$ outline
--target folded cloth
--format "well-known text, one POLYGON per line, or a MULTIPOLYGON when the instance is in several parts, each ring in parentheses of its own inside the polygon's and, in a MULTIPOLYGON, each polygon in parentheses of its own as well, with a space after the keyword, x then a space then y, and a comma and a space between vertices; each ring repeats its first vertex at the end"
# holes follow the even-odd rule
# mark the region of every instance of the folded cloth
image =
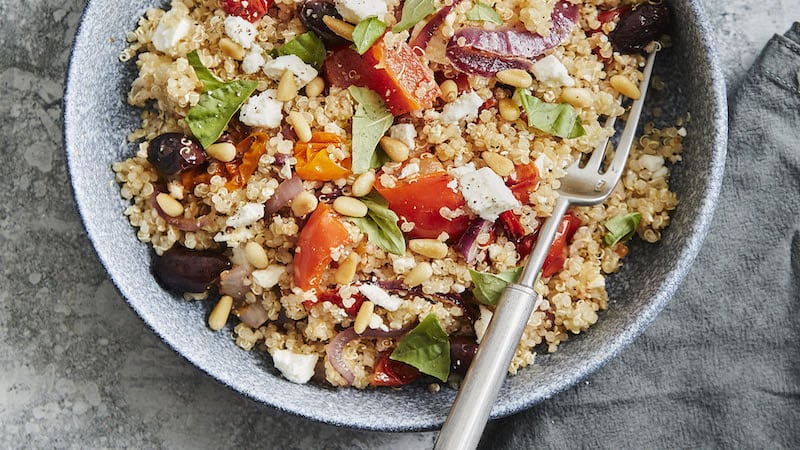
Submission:
POLYGON ((489 423, 480 448, 503 449, 597 447, 622 448, 775 448, 800 446, 800 22, 783 36, 773 36, 730 102, 729 139, 726 172, 717 210, 703 248, 679 292, 655 322, 628 350, 580 385, 520 414, 489 423))

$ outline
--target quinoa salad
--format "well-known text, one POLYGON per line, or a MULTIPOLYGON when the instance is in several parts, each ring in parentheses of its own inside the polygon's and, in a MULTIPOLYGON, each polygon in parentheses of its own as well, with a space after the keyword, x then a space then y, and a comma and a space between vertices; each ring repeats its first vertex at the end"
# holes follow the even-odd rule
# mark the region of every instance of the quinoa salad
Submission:
MULTIPOLYGON (((139 151, 113 166, 122 197, 131 203, 124 211, 139 239, 153 247, 152 273, 163 287, 185 299, 207 303, 209 332, 227 332, 244 351, 268 352, 278 373, 293 382, 362 388, 424 382, 435 392, 443 382, 457 386, 476 351, 502 290, 519 275, 544 220, 551 215, 565 168, 612 132, 602 127, 606 117, 624 117, 629 100, 638 98, 646 52, 658 41, 668 46, 669 9, 662 3, 612 0, 174 0, 163 9, 149 8, 127 35, 128 45, 119 59, 138 68, 127 101, 141 110, 141 126, 129 136, 139 151)), ((645 125, 618 185, 604 204, 568 210, 534 287, 539 297, 508 371, 512 374, 533 363, 537 352, 555 352, 560 343, 594 325, 609 304, 605 281, 622 266, 631 239, 657 243, 679 201, 668 185, 672 165, 681 160, 684 119, 668 126, 645 125)))

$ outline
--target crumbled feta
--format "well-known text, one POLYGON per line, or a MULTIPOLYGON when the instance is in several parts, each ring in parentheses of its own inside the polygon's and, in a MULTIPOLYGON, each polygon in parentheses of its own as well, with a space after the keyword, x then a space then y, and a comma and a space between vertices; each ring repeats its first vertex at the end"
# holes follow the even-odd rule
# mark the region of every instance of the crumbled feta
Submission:
POLYGON ((416 262, 413 256, 402 256, 394 259, 393 264, 393 271, 397 274, 404 274, 408 272, 416 266, 416 262))
POLYGON ((397 124, 392 126, 389 131, 389 136, 399 140, 406 144, 409 148, 413 150, 416 146, 415 141, 417 134, 416 129, 414 125, 410 123, 403 123, 401 124, 397 124))
POLYGON ((457 179, 464 175, 476 171, 474 163, 470 162, 462 166, 456 167, 449 169, 450 174, 457 179))
POLYGON ((639 163, 646 169, 653 173, 654 173, 663 166, 665 162, 663 157, 658 155, 652 155, 644 154, 639 157, 639 163))
POLYGON ((175 9, 165 13, 159 22, 152 36, 151 40, 155 48, 159 51, 170 54, 175 53, 177 44, 189 35, 192 27, 192 21, 185 12, 179 9, 175 9))
POLYGON ((488 167, 464 174, 459 180, 461 191, 469 207, 484 220, 495 221, 502 212, 521 207, 520 203, 514 196, 511 190, 506 186, 501 177, 488 167))
POLYGON ((389 11, 386 0, 335 0, 336 9, 345 21, 356 24, 369 17, 376 17, 383 20, 389 11))
POLYGON ((379 329, 385 331, 389 330, 387 326, 384 323, 383 319, 377 314, 373 313, 371 317, 368 325, 370 329, 379 329))
POLYGON ((539 60, 532 65, 532 71, 537 80, 541 83, 551 86, 574 86, 575 82, 570 76, 566 68, 556 56, 549 55, 539 60))
POLYGON ((398 179, 402 179, 407 178, 420 172, 420 167, 418 163, 409 163, 403 167, 399 175, 398 174, 398 179))
POLYGON ((238 16, 228 15, 224 21, 224 31, 229 38, 242 46, 242 48, 247 49, 251 47, 257 34, 257 29, 255 25, 244 19, 238 16))
POLYGON ((245 205, 241 206, 235 214, 226 220, 226 226, 235 228, 250 225, 264 217, 265 212, 263 203, 246 203, 245 205))
POLYGON ((485 102, 474 90, 470 91, 461 95, 454 101, 445 105, 442 111, 441 120, 446 123, 456 123, 462 120, 470 121, 475 120, 478 116, 480 106, 485 102))
POLYGON ((280 265, 270 265, 264 269, 255 270, 251 273, 253 280, 258 285, 265 289, 270 289, 278 284, 280 278, 285 271, 285 267, 280 265))
POLYGON ((478 343, 480 343, 493 316, 493 313, 489 309, 482 305, 479 305, 480 313, 480 318, 474 322, 474 330, 476 334, 476 339, 478 343))
POLYGON ((249 98, 247 102, 242 107, 240 113, 240 121, 246 125, 254 127, 271 128, 276 128, 280 126, 283 117, 282 110, 282 102, 275 100, 276 91, 271 89, 249 98))
POLYGON ((280 56, 265 63, 263 67, 263 72, 270 78, 276 81, 279 81, 285 70, 289 70, 294 76, 298 88, 304 87, 318 75, 318 71, 312 66, 306 63, 295 54, 280 56))
POLYGON ((552 170, 554 164, 552 160, 544 154, 540 154, 534 161, 534 165, 535 165, 537 169, 539 174, 543 174, 547 173, 552 170))
POLYGON ((398 297, 390 294, 378 286, 370 284, 362 284, 359 288, 359 292, 376 305, 381 307, 389 311, 396 311, 400 307, 402 300, 398 297))
POLYGON ((242 70, 248 74, 253 74, 259 71, 266 62, 266 61, 263 55, 263 49, 257 44, 253 44, 249 51, 242 60, 242 70))
POLYGON ((314 374, 314 370, 318 359, 318 355, 296 353, 290 350, 284 349, 275 350, 271 353, 274 365, 281 373, 285 378, 294 383, 303 384, 308 382, 314 374))

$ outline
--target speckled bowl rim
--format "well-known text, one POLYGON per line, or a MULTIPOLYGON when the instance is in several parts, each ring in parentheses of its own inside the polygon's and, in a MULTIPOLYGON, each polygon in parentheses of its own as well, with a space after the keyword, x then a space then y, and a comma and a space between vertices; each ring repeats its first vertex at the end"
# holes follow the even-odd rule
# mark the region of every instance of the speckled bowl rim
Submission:
MULTIPOLYGON (((504 417, 530 407, 574 385, 587 377, 616 356, 646 328, 669 301, 688 272, 708 231, 721 185, 725 163, 727 139, 727 105, 725 83, 716 49, 713 44, 711 28, 699 0, 686 0, 688 10, 694 17, 699 34, 706 38, 695 44, 701 46, 708 68, 713 114, 714 135, 709 137, 714 142, 705 194, 696 210, 697 220, 692 223, 692 235, 686 242, 665 281, 651 298, 646 307, 602 348, 593 352, 592 356, 568 375, 547 383, 545 388, 533 392, 529 395, 507 398, 495 405, 491 418, 504 417)), ((142 309, 139 304, 131 300, 137 294, 115 274, 106 246, 101 245, 102 236, 95 227, 96 216, 91 196, 79 187, 75 176, 81 172, 75 157, 80 151, 76 145, 79 139, 70 132, 81 118, 76 115, 74 105, 80 101, 72 81, 80 77, 75 62, 77 44, 84 36, 88 15, 100 0, 89 0, 75 38, 65 85, 64 106, 64 136, 68 165, 74 197, 88 237, 109 277, 128 304, 161 339, 187 360, 217 381, 254 400, 286 412, 333 425, 379 431, 416 431, 438 428, 444 421, 446 411, 422 418, 412 418, 392 416, 382 417, 366 414, 362 417, 355 415, 344 418, 330 415, 318 405, 277 401, 267 392, 258 392, 232 380, 223 373, 209 369, 203 360, 172 339, 142 309)), ((281 387, 281 379, 270 381, 281 387)), ((363 396, 363 391, 351 396, 363 396)), ((375 391, 371 391, 377 397, 381 396, 375 391)), ((283 387, 291 388, 284 382, 283 387)))

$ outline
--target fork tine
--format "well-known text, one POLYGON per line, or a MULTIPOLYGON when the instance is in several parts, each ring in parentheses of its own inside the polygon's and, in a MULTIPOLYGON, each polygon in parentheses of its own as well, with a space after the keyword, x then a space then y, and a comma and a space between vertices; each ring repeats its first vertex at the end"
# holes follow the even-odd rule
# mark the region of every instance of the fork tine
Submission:
POLYGON ((594 172, 599 172, 602 163, 605 157, 607 147, 613 133, 616 116, 612 116, 607 118, 603 128, 611 131, 608 136, 600 141, 593 151, 589 160, 583 169, 594 172))

